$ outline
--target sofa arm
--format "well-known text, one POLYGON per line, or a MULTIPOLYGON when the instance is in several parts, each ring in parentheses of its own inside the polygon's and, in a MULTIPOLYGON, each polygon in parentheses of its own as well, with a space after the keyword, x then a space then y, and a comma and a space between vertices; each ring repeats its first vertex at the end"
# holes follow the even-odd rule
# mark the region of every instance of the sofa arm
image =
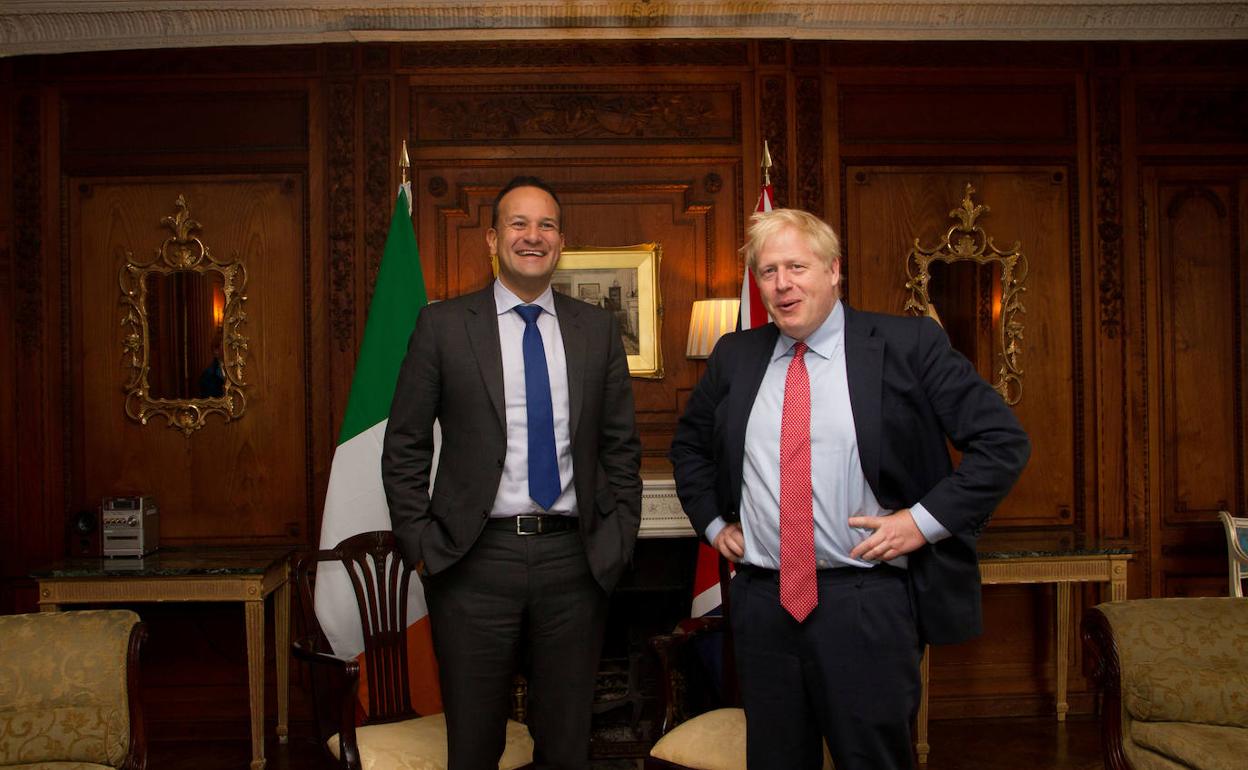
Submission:
POLYGON ((1086 610, 1082 618, 1081 633, 1084 650, 1084 673, 1101 695, 1101 742, 1104 766, 1109 770, 1133 770, 1123 747, 1123 728, 1124 714, 1122 705, 1121 668, 1110 622, 1100 610, 1094 607, 1086 610))

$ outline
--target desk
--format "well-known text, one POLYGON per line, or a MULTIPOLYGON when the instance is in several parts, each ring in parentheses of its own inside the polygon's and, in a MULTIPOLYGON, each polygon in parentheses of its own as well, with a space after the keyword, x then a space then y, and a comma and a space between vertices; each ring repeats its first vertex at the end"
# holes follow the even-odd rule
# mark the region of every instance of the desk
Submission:
POLYGON ((144 558, 70 559, 31 575, 38 583, 40 610, 55 611, 68 604, 124 604, 148 602, 243 602, 245 615, 252 750, 251 770, 261 770, 265 767, 263 722, 264 716, 264 599, 276 591, 274 607, 277 687, 277 736, 285 744, 288 733, 289 634, 290 624, 289 546, 163 549, 144 558))
MULTIPOLYGON (((1071 629, 1071 584, 1082 582, 1110 583, 1112 601, 1125 599, 1127 594, 1127 563, 1133 556, 1128 549, 1088 549, 1090 550, 985 552, 979 554, 981 578, 984 584, 1056 584, 1056 715, 1058 721, 1063 721, 1068 710, 1067 695, 1068 654, 1071 629)), ((925 650, 921 665, 922 690, 916 730, 916 749, 920 763, 926 763, 930 747, 928 740, 928 689, 930 669, 929 650, 925 650)))

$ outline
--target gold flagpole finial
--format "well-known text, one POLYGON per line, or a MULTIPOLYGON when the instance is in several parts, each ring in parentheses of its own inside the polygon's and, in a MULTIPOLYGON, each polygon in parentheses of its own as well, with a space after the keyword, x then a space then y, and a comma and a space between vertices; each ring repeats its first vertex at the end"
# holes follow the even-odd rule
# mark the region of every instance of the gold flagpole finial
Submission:
POLYGON ((406 139, 402 139, 400 160, 399 162, 401 173, 401 184, 407 184, 409 180, 408 176, 410 167, 410 162, 408 152, 406 139))
POLYGON ((763 155, 761 166, 763 173, 763 183, 765 187, 771 184, 770 177, 770 168, 774 165, 770 155, 767 141, 765 139, 763 155))

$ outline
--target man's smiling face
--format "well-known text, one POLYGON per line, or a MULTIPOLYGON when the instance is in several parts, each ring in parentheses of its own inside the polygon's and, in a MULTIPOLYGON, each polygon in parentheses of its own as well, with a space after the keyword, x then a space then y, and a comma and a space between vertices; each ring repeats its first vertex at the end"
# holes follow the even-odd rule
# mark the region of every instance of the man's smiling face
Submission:
POLYGON ((558 204, 550 194, 536 187, 522 186, 511 190, 499 201, 496 220, 498 225, 486 232, 487 245, 498 256, 499 277, 505 286, 523 300, 532 301, 545 290, 559 260, 564 243, 559 221, 560 213, 558 204))
POLYGON ((831 313, 839 297, 840 267, 839 258, 828 264, 813 251, 804 236, 793 227, 784 227, 769 238, 758 252, 755 275, 765 307, 781 331, 794 339, 803 340, 817 329, 831 313))

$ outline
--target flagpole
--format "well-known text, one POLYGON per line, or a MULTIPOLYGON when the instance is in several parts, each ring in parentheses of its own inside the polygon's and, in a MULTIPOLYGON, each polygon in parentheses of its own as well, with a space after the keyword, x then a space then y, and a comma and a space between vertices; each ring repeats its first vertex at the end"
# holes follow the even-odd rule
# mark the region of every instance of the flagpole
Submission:
POLYGON ((406 139, 402 139, 401 150, 399 162, 401 177, 401 185, 407 185, 409 181, 408 177, 410 168, 410 163, 406 139))
POLYGON ((768 187, 771 185, 770 174, 770 170, 773 166, 773 162, 769 152, 768 142, 764 139, 764 148, 761 166, 763 174, 763 187, 768 187))

